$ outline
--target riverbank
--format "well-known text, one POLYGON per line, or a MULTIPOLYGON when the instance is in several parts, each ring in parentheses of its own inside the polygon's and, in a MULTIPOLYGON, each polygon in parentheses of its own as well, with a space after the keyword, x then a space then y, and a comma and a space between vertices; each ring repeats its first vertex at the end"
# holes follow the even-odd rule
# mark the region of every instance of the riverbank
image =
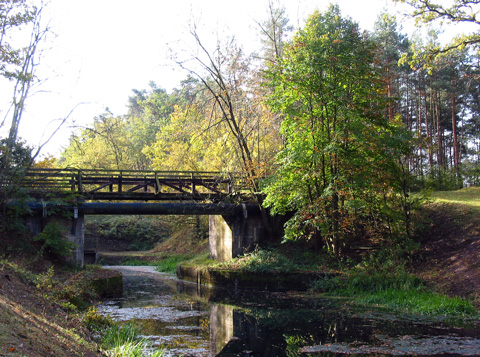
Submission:
POLYGON ((420 248, 412 258, 409 267, 410 271, 425 281, 430 286, 437 291, 445 293, 451 296, 457 296, 471 300, 480 310, 480 188, 472 187, 456 191, 440 192, 433 193, 431 202, 423 206, 428 219, 424 232, 419 238, 420 248))
POLYGON ((423 228, 417 235, 418 249, 401 261, 388 261, 390 257, 372 259, 376 252, 367 252, 369 259, 362 261, 361 267, 329 261, 328 257, 317 257, 299 250, 291 252, 291 248, 282 248, 255 252, 230 262, 221 264, 210 262, 204 265, 200 262, 185 262, 178 267, 178 277, 207 284, 236 287, 266 287, 300 290, 311 289, 328 294, 354 296, 358 302, 402 308, 421 313, 462 314, 473 315, 480 307, 480 188, 467 188, 458 191, 438 192, 434 194, 432 200, 423 206, 423 228), (338 279, 331 279, 331 275, 338 275, 338 279))
MULTIPOLYGON (((0 356, 66 356, 71 355, 94 356, 100 356, 99 347, 83 323, 82 314, 70 300, 87 304, 80 295, 81 288, 79 284, 82 281, 92 281, 102 277, 116 277, 119 273, 108 271, 98 271, 82 277, 77 274, 61 274, 61 281, 55 282, 55 275, 50 268, 44 273, 35 273, 21 265, 4 259, 0 263, 0 356)), ((82 293, 90 294, 94 292, 88 291, 82 293)))

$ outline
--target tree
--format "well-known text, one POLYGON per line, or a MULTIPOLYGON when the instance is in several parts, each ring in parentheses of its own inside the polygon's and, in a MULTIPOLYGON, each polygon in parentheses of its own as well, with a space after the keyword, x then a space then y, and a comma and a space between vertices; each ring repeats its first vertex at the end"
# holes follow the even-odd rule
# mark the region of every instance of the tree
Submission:
MULTIPOLYGON (((39 7, 28 5, 26 1, 22 0, 9 0, 0 2, 0 19, 2 28, 0 38, 0 74, 6 78, 15 82, 13 92, 13 98, 11 108, 11 121, 7 145, 12 149, 17 139, 19 126, 23 113, 26 99, 28 98, 30 90, 36 78, 35 73, 38 63, 39 58, 38 49, 45 36, 49 32, 49 28, 42 25, 42 18, 43 4, 39 7), (31 26, 29 43, 21 49, 13 49, 11 44, 6 40, 14 33, 27 24, 31 26)), ((5 124, 6 116, 1 125, 5 124)))
POLYGON ((6 78, 14 78, 16 74, 14 69, 22 64, 22 50, 17 48, 11 43, 12 39, 11 33, 34 21, 35 15, 35 8, 30 6, 25 0, 2 0, 0 3, 0 75, 6 78))
POLYGON ((296 33, 291 44, 286 47, 284 57, 268 76, 274 89, 270 101, 272 109, 285 115, 282 132, 286 140, 285 147, 278 156, 278 170, 264 190, 267 195, 265 203, 275 213, 295 212, 293 218, 287 223, 286 236, 293 239, 301 235, 315 237, 318 242, 324 242, 335 255, 339 256, 342 248, 348 247, 349 241, 357 237, 360 224, 378 227, 388 236, 394 235, 392 225, 394 212, 398 207, 399 184, 400 170, 396 161, 407 148, 398 130, 398 121, 389 122, 384 114, 388 103, 383 94, 385 86, 375 62, 375 44, 360 32, 358 25, 351 20, 342 17, 338 6, 331 6, 325 13, 315 12, 308 20, 305 27, 296 33))
POLYGON ((233 171, 230 153, 228 149, 230 145, 225 139, 225 132, 209 130, 208 125, 208 121, 204 119, 204 113, 193 103, 187 107, 177 106, 172 114, 170 123, 157 133, 156 141, 150 147, 146 147, 144 151, 151 160, 154 169, 161 170, 213 171, 222 170, 233 171))
POLYGON ((132 168, 132 164, 127 154, 130 146, 130 140, 126 129, 127 127, 126 122, 123 118, 115 117, 110 111, 95 118, 93 125, 82 129, 79 133, 71 136, 69 145, 62 154, 59 164, 76 168, 101 169, 114 169, 119 170, 132 168))
MULTIPOLYGON (((466 24, 470 24, 476 27, 480 25, 480 21, 477 17, 480 10, 480 5, 478 0, 457 0, 449 1, 448 5, 441 1, 423 0, 394 0, 394 1, 409 4, 412 8, 411 16, 416 19, 417 25, 422 23, 427 24, 439 23, 443 25, 445 23, 452 25, 461 23, 466 24)), ((417 50, 415 55, 424 58, 427 66, 431 63, 433 59, 456 49, 460 50, 466 47, 469 47, 478 50, 480 43, 480 34, 477 29, 470 33, 457 36, 448 43, 444 45, 430 43, 427 47, 417 50)))
POLYGON ((11 115, 11 122, 7 137, 0 140, 0 204, 3 208, 2 212, 5 213, 5 203, 14 196, 18 201, 21 190, 19 184, 24 177, 26 171, 32 164, 41 147, 32 156, 32 149, 28 147, 18 139, 18 131, 25 106, 30 90, 36 79, 35 74, 39 59, 39 46, 50 29, 42 25, 42 17, 43 3, 38 7, 32 5, 25 0, 2 0, 0 4, 0 75, 2 79, 13 83, 13 91, 11 104, 0 124, 1 129, 11 115), (29 33, 28 42, 23 46, 18 40, 20 30, 29 33))
POLYGON ((401 34, 396 18, 386 13, 381 13, 375 24, 374 31, 372 35, 372 40, 377 44, 377 51, 376 58, 378 59, 381 72, 386 84, 386 94, 389 99, 388 112, 389 120, 393 120, 395 116, 401 112, 400 105, 401 101, 397 100, 401 97, 402 83, 402 75, 405 70, 405 65, 401 67, 398 64, 402 54, 408 51, 409 45, 407 37, 401 34))
POLYGON ((170 123, 170 116, 174 109, 177 99, 175 95, 168 94, 165 89, 158 87, 154 82, 150 82, 150 89, 141 91, 137 90, 132 90, 136 95, 129 98, 129 112, 126 118, 127 126, 126 131, 130 140, 130 144, 127 149, 127 155, 132 164, 132 169, 150 169, 151 165, 151 160, 144 154, 144 149, 150 146, 155 142, 157 133, 170 123))
POLYGON ((292 31, 292 27, 288 25, 289 20, 286 14, 285 7, 277 1, 269 0, 267 10, 267 18, 263 21, 255 21, 260 30, 261 40, 263 47, 263 58, 267 64, 274 64, 282 57, 285 44, 285 38, 288 33, 292 31))

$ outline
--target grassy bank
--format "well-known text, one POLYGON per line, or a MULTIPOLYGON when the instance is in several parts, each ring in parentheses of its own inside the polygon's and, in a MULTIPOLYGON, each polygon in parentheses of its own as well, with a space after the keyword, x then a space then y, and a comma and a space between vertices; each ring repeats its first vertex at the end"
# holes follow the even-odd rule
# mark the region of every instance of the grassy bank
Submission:
POLYGON ((331 278, 327 277, 317 280, 313 287, 313 291, 320 292, 328 296, 342 296, 351 298, 357 304, 371 305, 425 315, 461 316, 478 317, 478 312, 470 301, 457 297, 450 297, 444 294, 438 293, 427 287, 423 280, 400 269, 395 272, 363 271, 355 270, 346 271, 340 276, 331 278))
POLYGON ((258 274, 270 272, 286 273, 299 272, 311 272, 334 273, 338 274, 327 274, 312 284, 311 291, 322 296, 340 296, 350 298, 353 303, 371 305, 413 313, 428 315, 461 316, 477 317, 478 313, 474 304, 469 300, 436 291, 427 285, 423 279, 407 271, 406 260, 389 258, 384 252, 371 252, 369 258, 360 262, 346 259, 342 261, 334 260, 326 254, 315 254, 300 248, 279 246, 275 248, 255 251, 227 262, 221 263, 199 259, 180 262, 186 266, 202 266, 217 269, 258 274))
POLYGON ((153 350, 148 342, 140 336, 140 328, 132 324, 121 325, 104 316, 99 315, 93 306, 99 299, 92 282, 115 276, 116 272, 89 265, 84 270, 71 267, 57 267, 47 262, 38 261, 38 266, 32 265, 30 260, 18 261, 4 258, 0 260, 0 355, 19 355, 23 356, 44 355, 64 356, 68 355, 109 356, 140 356, 157 357, 164 356, 165 350, 153 350))
POLYGON ((55 355, 59 356, 72 355, 97 355, 98 346, 82 322, 82 313, 75 302, 84 301, 93 293, 83 283, 85 277, 91 273, 69 272, 61 271, 57 274, 55 270, 50 268, 34 271, 28 268, 32 266, 3 258, 0 262, 0 355, 17 355, 24 356, 55 355))

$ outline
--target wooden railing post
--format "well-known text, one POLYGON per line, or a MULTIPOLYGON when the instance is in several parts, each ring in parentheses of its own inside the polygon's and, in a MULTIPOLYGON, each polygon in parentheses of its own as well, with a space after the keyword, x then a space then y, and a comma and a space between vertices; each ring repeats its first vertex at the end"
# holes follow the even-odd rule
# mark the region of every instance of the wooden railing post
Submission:
POLYGON ((79 170, 78 175, 78 189, 80 193, 83 192, 82 177, 82 172, 83 171, 79 170))
POLYGON ((191 186, 192 194, 194 195, 196 194, 196 190, 194 178, 195 178, 194 175, 193 171, 191 174, 191 186))
POLYGON ((155 172, 155 183, 156 181, 155 193, 156 195, 160 193, 161 187, 160 182, 158 176, 158 172, 155 172))
POLYGON ((118 181, 118 193, 122 193, 122 171, 120 171, 118 181))

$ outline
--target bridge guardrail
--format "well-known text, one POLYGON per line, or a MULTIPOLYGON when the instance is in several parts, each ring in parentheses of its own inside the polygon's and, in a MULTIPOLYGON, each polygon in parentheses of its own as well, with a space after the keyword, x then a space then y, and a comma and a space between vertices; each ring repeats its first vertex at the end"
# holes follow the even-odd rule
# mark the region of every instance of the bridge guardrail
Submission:
POLYGON ((202 171, 165 171, 143 170, 118 170, 57 168, 31 168, 26 174, 22 185, 32 193, 50 191, 62 191, 81 194, 88 199, 162 199, 202 199, 237 194, 246 191, 246 182, 241 175, 229 173, 202 171))

